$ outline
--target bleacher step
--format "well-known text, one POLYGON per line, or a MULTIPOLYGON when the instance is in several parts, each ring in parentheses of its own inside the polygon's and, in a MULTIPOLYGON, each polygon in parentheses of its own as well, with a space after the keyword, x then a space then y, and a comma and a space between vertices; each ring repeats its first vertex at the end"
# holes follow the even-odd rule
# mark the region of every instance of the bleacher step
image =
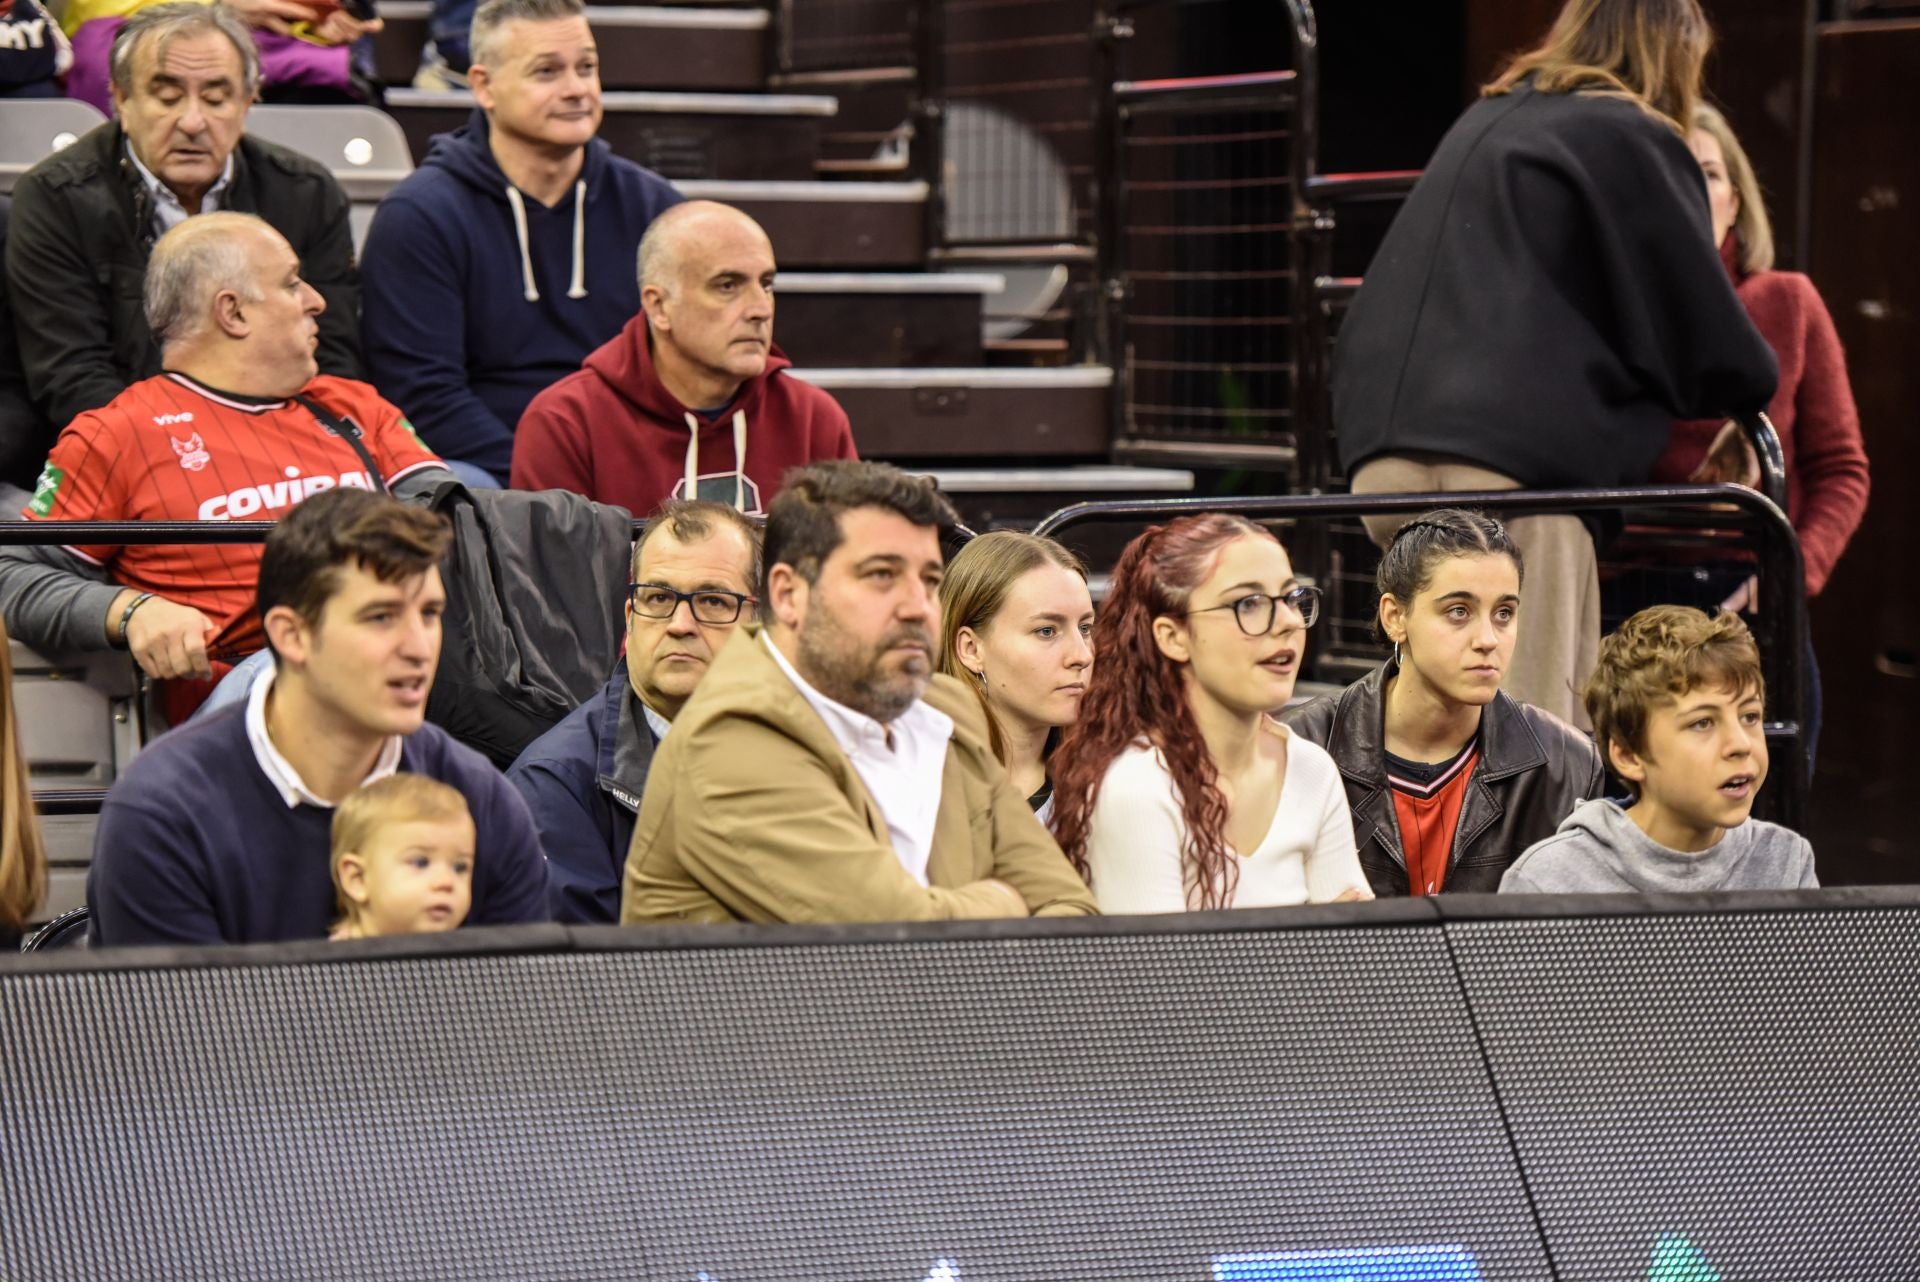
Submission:
POLYGON ((769 234, 783 270, 805 268, 920 268, 925 260, 925 220, 929 188, 925 182, 857 182, 722 180, 701 179, 675 182, 678 189, 688 198, 717 200, 739 207, 759 221, 769 234))
MULTIPOLYGON (((823 123, 833 118, 838 106, 833 97, 814 95, 618 91, 603 94, 604 116, 599 136, 617 153, 674 180, 718 178, 811 181, 823 123)), ((467 121, 474 105, 469 91, 398 89, 388 91, 386 108, 404 128, 417 165, 424 158, 433 135, 457 129, 467 121)))
POLYGON ((783 272, 779 278, 776 335, 783 349, 797 364, 817 366, 972 366, 982 364, 982 298, 1005 289, 1004 276, 988 273, 849 273, 783 272))
POLYGON ((917 459, 1105 458, 1108 451, 1113 370, 1105 367, 1086 366, 1051 369, 952 368, 795 368, 793 375, 830 391, 848 412, 862 455, 894 461, 917 459))
MULTIPOLYGON (((766 84, 765 49, 770 16, 766 9, 735 9, 595 4, 587 13, 599 53, 602 86, 609 90, 756 91, 766 84)), ((381 84, 411 86, 428 35, 431 4, 423 0, 388 0, 379 7, 386 27, 374 39, 375 73, 381 84)))

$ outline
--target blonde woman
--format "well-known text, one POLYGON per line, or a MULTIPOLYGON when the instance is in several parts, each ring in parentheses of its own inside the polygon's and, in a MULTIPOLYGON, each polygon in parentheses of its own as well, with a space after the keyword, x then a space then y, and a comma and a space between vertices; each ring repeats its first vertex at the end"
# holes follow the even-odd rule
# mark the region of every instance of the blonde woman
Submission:
POLYGON ((12 696, 11 642, 0 619, 0 949, 15 949, 28 921, 40 905, 46 890, 46 856, 31 794, 27 764, 12 696))
MULTIPOLYGON (((1690 142, 1708 189, 1713 241, 1742 304, 1777 358, 1781 377, 1768 411, 1781 440, 1787 470, 1788 516, 1801 542, 1806 595, 1818 595, 1864 517, 1869 495, 1869 466, 1843 352, 1833 321, 1815 286, 1804 274, 1773 270, 1774 247, 1770 221, 1751 163, 1725 117, 1709 105, 1696 108, 1690 142)), ((1711 419, 1679 423, 1652 473, 1655 481, 1684 481, 1699 476, 1722 423, 1711 419)), ((1719 567, 1694 580, 1702 591, 1694 598, 1675 598, 1671 578, 1661 598, 1706 608, 1756 609, 1756 581, 1745 564, 1719 567)), ((1808 702, 1803 716, 1808 770, 1812 769, 1821 727, 1821 681, 1810 638, 1807 647, 1808 702)))
POLYGON ((1047 761, 1062 729, 1075 721, 1091 675, 1094 613, 1084 563, 1054 540, 1014 531, 997 531, 974 538, 949 563, 940 590, 942 613, 940 671, 959 678, 973 690, 987 716, 991 748, 1044 823, 1052 817, 1051 789, 1047 761))
MULTIPOLYGON (((1335 436, 1355 493, 1604 486, 1645 482, 1677 419, 1725 417, 1766 407, 1776 382, 1774 355, 1749 320, 1707 238, 1708 210, 1687 136, 1712 35, 1697 0, 1569 0, 1540 46, 1517 57, 1448 133, 1383 243, 1341 331, 1333 386, 1335 436)), ((1512 695, 1584 727, 1578 694, 1599 643, 1598 580, 1592 539, 1573 516, 1517 518, 1509 527, 1529 569, 1523 610, 1529 620, 1506 683, 1512 695)), ((1737 432, 1721 443, 1714 466, 1727 477, 1747 470, 1737 432)), ((1404 518, 1376 518, 1368 529, 1383 548, 1404 518)))
MULTIPOLYGON (((1774 245, 1770 222, 1751 163, 1723 114, 1706 104, 1696 109, 1690 143, 1708 189, 1713 241, 1742 304, 1778 359, 1781 378, 1768 412, 1781 439, 1788 475, 1788 514, 1801 541, 1807 596, 1817 595, 1864 517, 1869 491, 1868 463, 1844 356, 1830 313, 1808 276, 1773 269, 1774 245)), ((1719 429, 1719 421, 1710 419, 1676 426, 1667 448, 1654 467, 1654 479, 1684 481, 1698 469, 1719 429)))

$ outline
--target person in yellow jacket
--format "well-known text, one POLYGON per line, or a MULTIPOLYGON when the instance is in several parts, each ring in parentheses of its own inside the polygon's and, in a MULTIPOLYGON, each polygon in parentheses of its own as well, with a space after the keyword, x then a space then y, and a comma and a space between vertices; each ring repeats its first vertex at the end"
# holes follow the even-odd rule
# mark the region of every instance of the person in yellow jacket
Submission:
POLYGON ((952 509, 929 482, 877 463, 823 462, 790 473, 770 512, 765 535, 764 625, 744 625, 725 647, 676 720, 649 773, 623 880, 622 922, 860 922, 1093 914, 1093 898, 993 755, 979 704, 955 678, 934 674, 939 626, 940 536, 956 524, 952 509))

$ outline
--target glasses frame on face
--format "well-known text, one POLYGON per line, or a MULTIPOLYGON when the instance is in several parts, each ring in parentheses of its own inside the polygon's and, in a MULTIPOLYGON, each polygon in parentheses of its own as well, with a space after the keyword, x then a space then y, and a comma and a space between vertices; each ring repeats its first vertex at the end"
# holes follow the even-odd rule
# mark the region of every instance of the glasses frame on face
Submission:
POLYGON ((705 588, 690 592, 681 592, 665 584, 650 582, 642 582, 629 585, 627 596, 630 607, 638 617, 670 621, 677 613, 681 604, 686 603, 695 622, 712 626, 724 626, 736 623, 747 606, 758 604, 758 598, 750 595, 714 588, 705 588), (642 590, 655 591, 671 595, 675 600, 666 613, 654 613, 642 608, 638 597, 642 590), (732 612, 723 618, 704 616, 697 600, 711 597, 726 598, 732 602, 732 612))
POLYGON ((1298 586, 1276 597, 1263 593, 1250 593, 1219 605, 1188 610, 1188 616, 1222 610, 1233 610, 1235 622, 1244 634, 1255 637, 1269 635, 1272 631, 1280 605, 1284 604, 1299 617, 1303 628, 1311 628, 1319 616, 1323 590, 1314 586, 1298 586), (1249 625, 1249 619, 1258 616, 1261 606, 1254 603, 1266 603, 1264 623, 1257 627, 1249 625))

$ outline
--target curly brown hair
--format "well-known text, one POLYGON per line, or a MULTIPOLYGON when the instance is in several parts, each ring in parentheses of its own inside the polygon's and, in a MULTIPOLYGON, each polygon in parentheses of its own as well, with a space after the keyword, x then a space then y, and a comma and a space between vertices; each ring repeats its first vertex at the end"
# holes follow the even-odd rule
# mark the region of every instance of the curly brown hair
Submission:
POLYGON ((1637 755, 1645 753, 1648 719, 1654 708, 1699 687, 1721 687, 1744 693, 1751 690, 1764 697, 1765 687, 1758 648, 1746 624, 1734 613, 1723 610, 1713 615, 1692 607, 1660 604, 1638 612, 1602 641, 1596 665, 1585 687, 1584 700, 1602 758, 1611 762, 1610 745, 1616 743, 1637 755))
POLYGON ((1055 837, 1083 879, 1091 879, 1086 847, 1090 821, 1103 778, 1117 756, 1143 739, 1161 751, 1179 796, 1186 833, 1182 861, 1190 908, 1228 907, 1237 887, 1238 868, 1224 837, 1231 810, 1218 785, 1218 773, 1185 697, 1180 666, 1162 653, 1153 636, 1155 617, 1183 614, 1193 593, 1212 571, 1221 548, 1243 536, 1274 538, 1270 532, 1238 516, 1210 512, 1151 527, 1129 543, 1113 569, 1110 590, 1094 624, 1093 646, 1098 658, 1076 723, 1068 729, 1054 757, 1055 837))

